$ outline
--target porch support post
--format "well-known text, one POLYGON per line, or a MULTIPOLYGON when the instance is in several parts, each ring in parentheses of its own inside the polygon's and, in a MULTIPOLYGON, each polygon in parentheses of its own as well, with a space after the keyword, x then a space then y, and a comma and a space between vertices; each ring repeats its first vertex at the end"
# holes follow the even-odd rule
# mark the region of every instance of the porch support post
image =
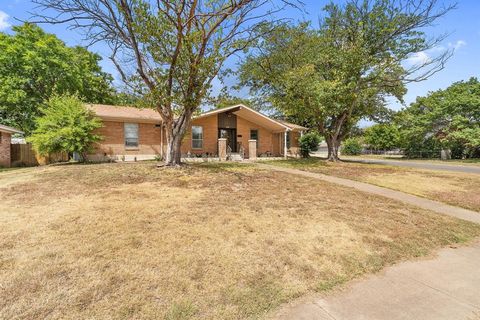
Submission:
POLYGON ((218 152, 219 160, 222 161, 226 161, 227 157, 227 139, 225 138, 219 138, 218 141, 218 152))
POLYGON ((256 160, 257 158, 257 140, 252 139, 250 140, 249 141, 249 146, 248 144, 249 150, 249 160, 256 160))
POLYGON ((284 157, 286 160, 287 156, 287 133, 288 135, 287 131, 287 129, 284 133, 284 157))

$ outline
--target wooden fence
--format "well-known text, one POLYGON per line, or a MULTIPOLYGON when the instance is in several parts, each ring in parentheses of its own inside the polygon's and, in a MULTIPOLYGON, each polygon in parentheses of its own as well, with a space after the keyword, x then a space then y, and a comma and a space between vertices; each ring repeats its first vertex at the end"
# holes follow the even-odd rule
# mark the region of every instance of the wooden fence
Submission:
POLYGON ((52 154, 46 157, 38 155, 33 149, 31 144, 11 144, 11 160, 12 166, 30 166, 45 165, 51 163, 69 161, 68 153, 58 153, 52 154))

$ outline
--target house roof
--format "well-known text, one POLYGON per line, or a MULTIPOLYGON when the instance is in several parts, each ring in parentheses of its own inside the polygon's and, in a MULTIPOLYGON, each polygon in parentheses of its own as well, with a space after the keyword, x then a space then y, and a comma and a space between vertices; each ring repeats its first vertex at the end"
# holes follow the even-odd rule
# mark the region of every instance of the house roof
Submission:
POLYGON ((24 134, 24 132, 19 130, 12 127, 7 126, 3 125, 0 124, 0 132, 14 133, 23 134, 24 134))
POLYGON ((307 130, 307 128, 271 118, 253 109, 242 104, 238 104, 240 105, 236 105, 224 108, 218 109, 203 113, 195 118, 201 118, 225 112, 231 112, 251 122, 256 123, 264 127, 273 131, 283 132, 284 130, 291 131, 298 131, 307 130))
POLYGON ((308 128, 295 124, 285 121, 281 120, 280 120, 276 120, 291 128, 294 130, 302 131, 307 130, 308 130, 308 128))
MULTIPOLYGON (((132 107, 106 105, 94 104, 90 104, 86 107, 91 110, 99 117, 106 120, 116 121, 132 121, 152 123, 161 123, 162 121, 158 112, 153 109, 143 109, 132 107)), ((307 128, 283 121, 273 119, 253 109, 241 104, 219 109, 203 113, 193 118, 194 119, 202 118, 225 112, 231 112, 249 121, 260 125, 270 130, 279 132, 288 131, 298 131, 307 130, 307 128)))
POLYGON ((103 119, 115 121, 115 120, 130 121, 138 121, 150 123, 158 123, 162 122, 161 118, 158 112, 154 109, 140 108, 120 106, 109 105, 95 104, 88 104, 87 108, 94 112, 97 116, 103 119))

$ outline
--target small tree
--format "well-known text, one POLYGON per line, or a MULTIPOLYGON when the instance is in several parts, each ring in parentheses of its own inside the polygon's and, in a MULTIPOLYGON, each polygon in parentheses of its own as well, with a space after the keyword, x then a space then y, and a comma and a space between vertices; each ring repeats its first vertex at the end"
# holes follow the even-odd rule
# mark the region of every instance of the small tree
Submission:
POLYGON ((300 151, 302 157, 305 158, 309 158, 311 152, 318 150, 318 144, 319 144, 321 140, 320 136, 316 133, 315 132, 311 132, 304 135, 299 139, 300 151))
POLYGON ((50 99, 45 107, 41 109, 43 116, 36 119, 36 128, 32 135, 27 140, 32 143, 35 151, 42 155, 46 155, 57 152, 65 152, 70 153, 77 152, 82 155, 82 159, 84 160, 93 143, 98 141, 102 138, 92 132, 102 126, 99 119, 94 117, 93 113, 84 106, 83 102, 73 95, 65 95, 63 96, 54 96, 50 99))

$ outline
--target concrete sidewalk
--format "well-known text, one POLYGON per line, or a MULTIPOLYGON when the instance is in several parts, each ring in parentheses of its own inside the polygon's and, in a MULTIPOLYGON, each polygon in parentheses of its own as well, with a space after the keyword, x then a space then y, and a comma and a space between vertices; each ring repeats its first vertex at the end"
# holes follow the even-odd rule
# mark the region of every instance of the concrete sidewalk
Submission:
POLYGON ((272 319, 287 320, 381 320, 413 319, 424 320, 480 320, 480 242, 476 241, 472 246, 468 247, 442 249, 434 259, 400 263, 395 266, 388 268, 380 274, 371 276, 362 280, 354 281, 347 289, 325 298, 313 297, 285 306, 273 315, 272 319))
POLYGON ((480 213, 475 211, 469 210, 420 197, 394 190, 365 183, 337 177, 295 169, 265 164, 257 164, 259 167, 313 178, 329 182, 356 189, 361 191, 370 193, 385 197, 413 205, 442 214, 443 214, 480 224, 480 213))
MULTIPOLYGON (((393 320, 401 319, 436 320, 480 320, 480 240, 471 246, 458 249, 449 248, 441 250, 435 259, 406 262, 387 268, 380 274, 370 276, 366 279, 354 281, 347 289, 324 298, 320 296, 305 298, 282 308, 272 316, 273 319, 286 320, 393 320)), ((257 164, 262 168, 294 174, 322 180, 400 201, 439 213, 448 215, 470 221, 480 223, 480 213, 448 205, 397 191, 347 179, 266 164, 257 164)))
POLYGON ((407 160, 398 160, 376 159, 372 159, 357 157, 349 157, 342 160, 349 162, 353 162, 369 164, 375 164, 396 166, 430 170, 437 170, 455 172, 467 173, 480 174, 480 166, 470 165, 460 165, 449 163, 441 164, 443 163, 433 163, 417 161, 407 160))

